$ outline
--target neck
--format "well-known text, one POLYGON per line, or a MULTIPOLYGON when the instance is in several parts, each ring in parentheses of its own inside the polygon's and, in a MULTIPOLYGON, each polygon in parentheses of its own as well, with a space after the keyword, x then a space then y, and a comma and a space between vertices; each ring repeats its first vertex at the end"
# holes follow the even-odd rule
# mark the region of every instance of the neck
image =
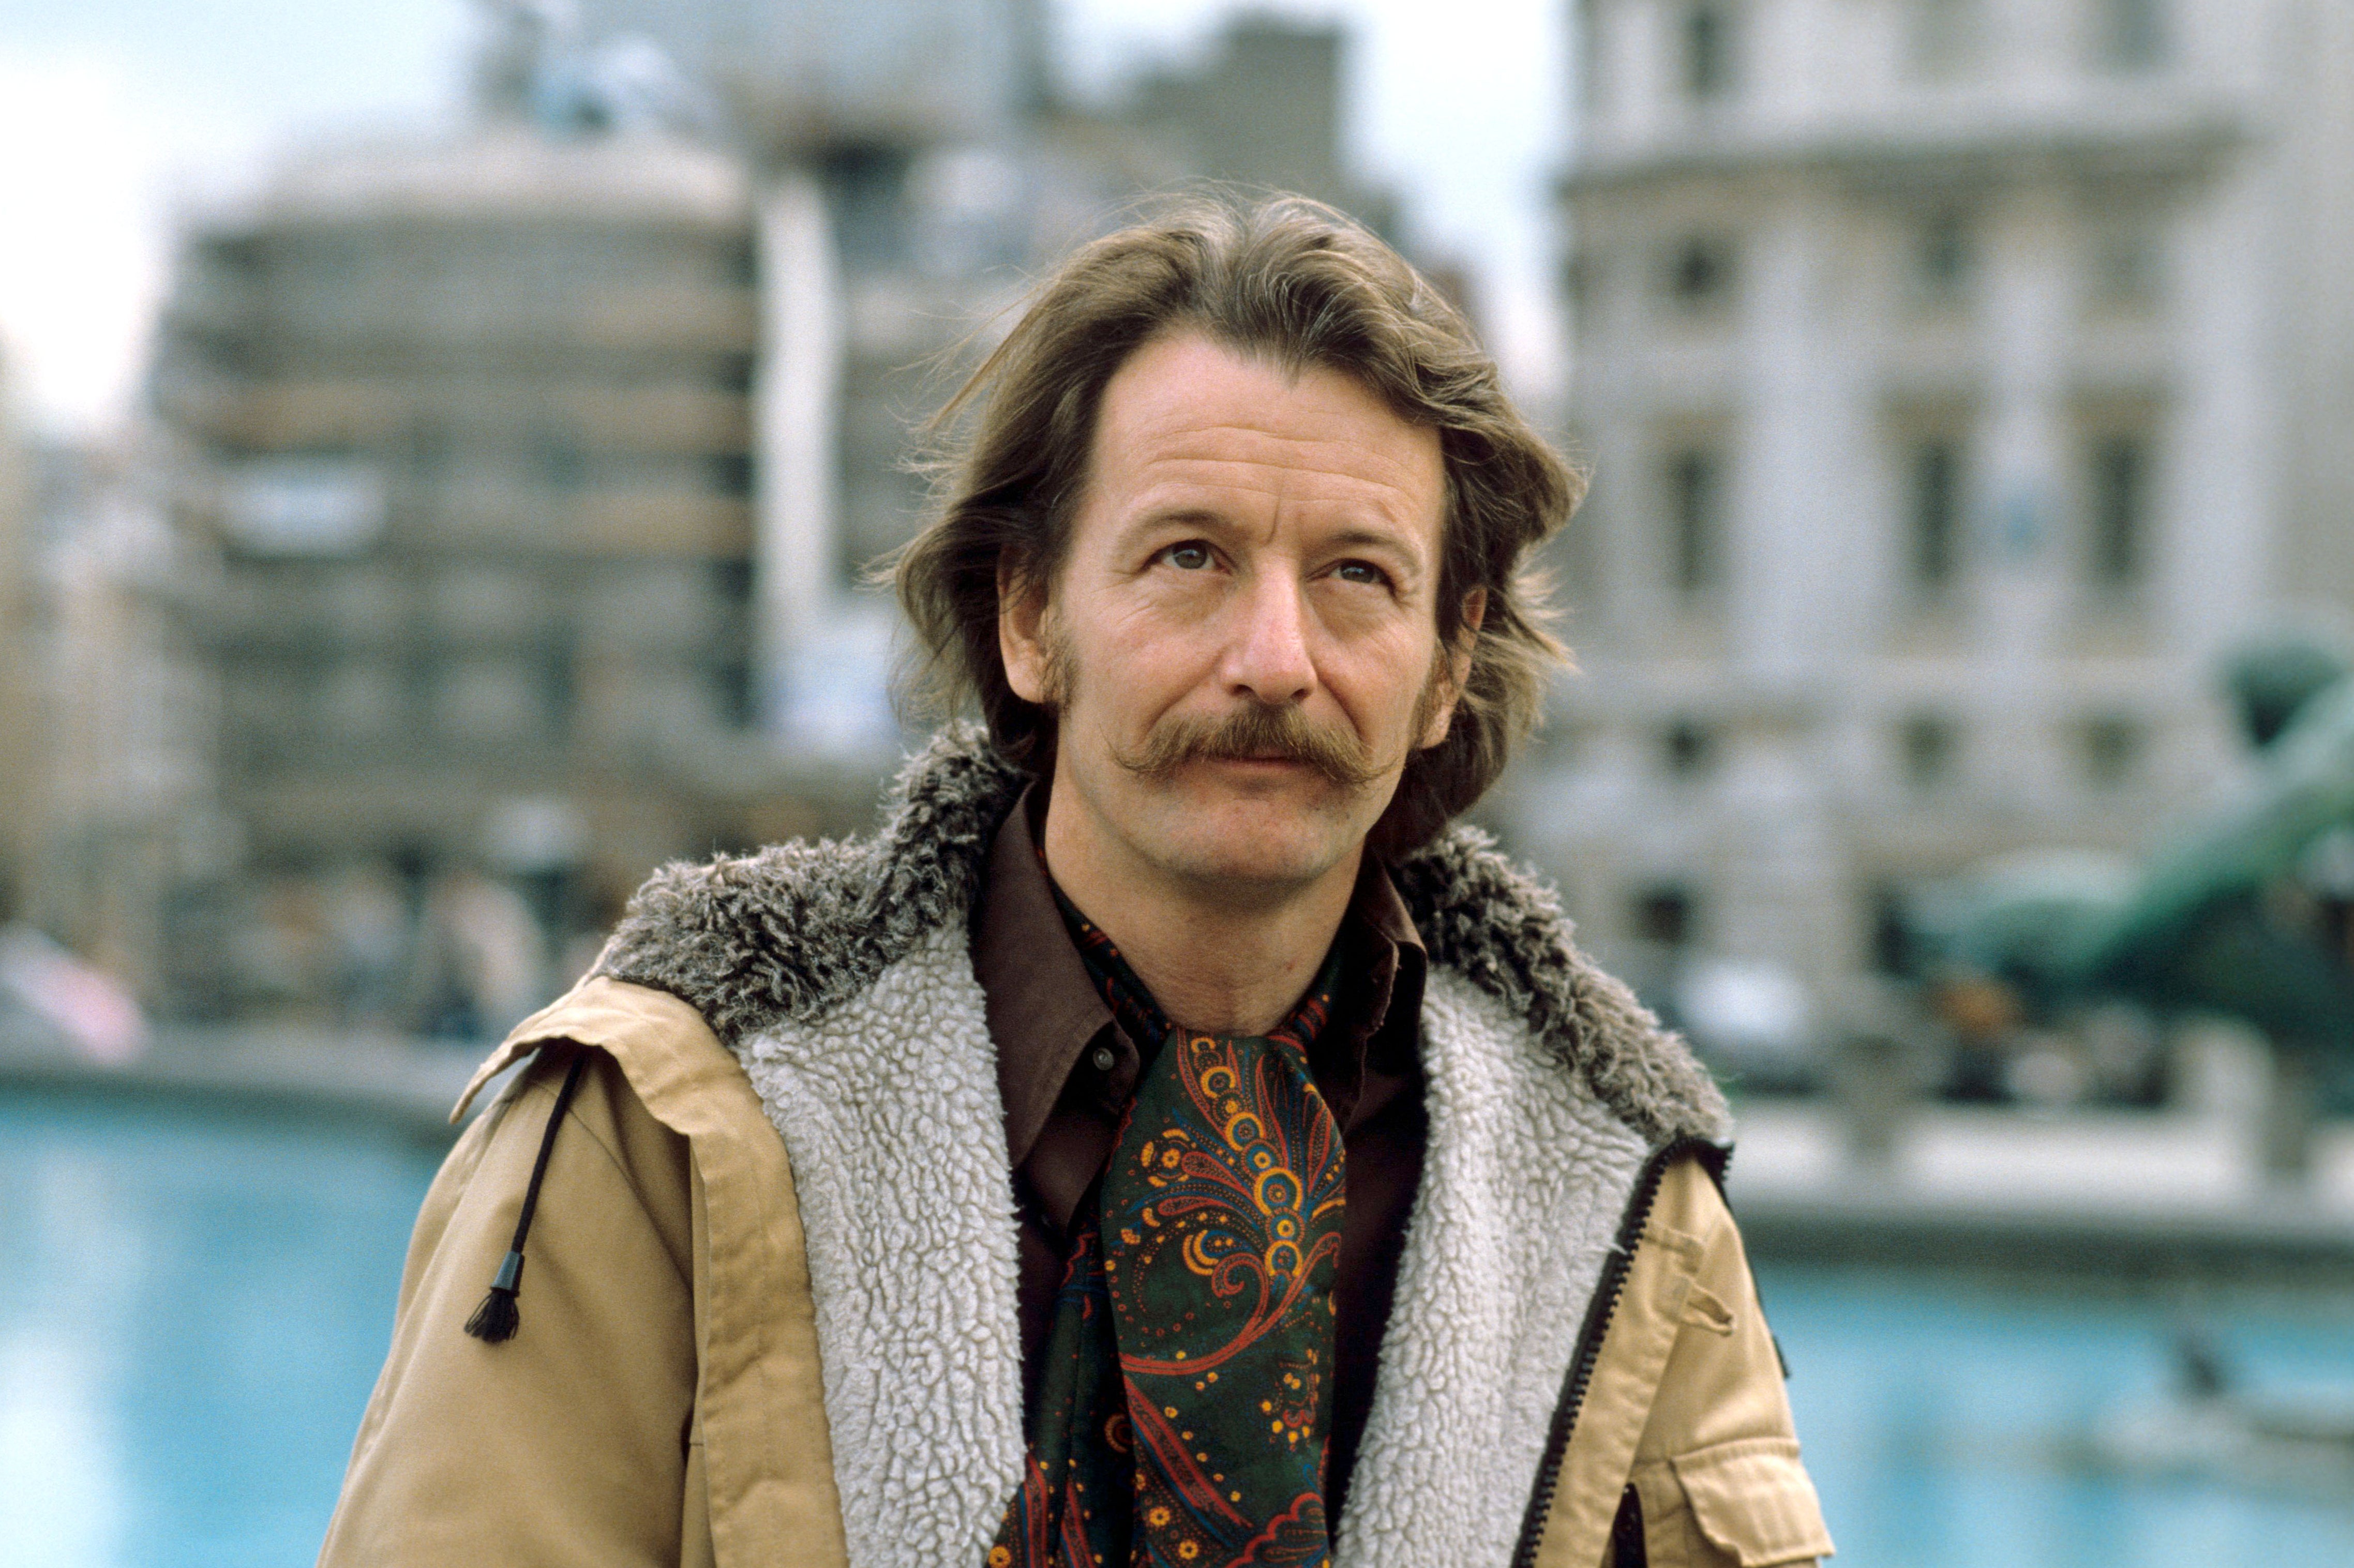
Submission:
POLYGON ((1363 845, 1310 881, 1274 887, 1177 875, 1145 861, 1123 844, 1092 830, 1085 810, 1060 810, 1051 797, 1043 840, 1046 863, 1060 888, 1114 943, 1174 1025, 1213 1034, 1263 1035, 1279 1024, 1313 980, 1350 906, 1363 855, 1363 845))

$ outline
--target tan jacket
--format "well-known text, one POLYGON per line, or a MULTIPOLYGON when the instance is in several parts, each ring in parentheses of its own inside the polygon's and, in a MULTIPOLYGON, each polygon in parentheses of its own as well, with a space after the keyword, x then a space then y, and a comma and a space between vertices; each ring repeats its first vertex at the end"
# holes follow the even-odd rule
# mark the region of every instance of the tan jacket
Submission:
MULTIPOLYGON (((787 1150, 753 1081, 694 1007, 661 991, 597 977, 523 1025, 483 1066, 468 1094, 521 1056, 540 1055, 463 1135, 428 1195, 407 1260, 390 1354, 366 1412, 321 1561, 326 1568, 429 1565, 714 1564, 733 1568, 848 1568, 810 1253, 787 1150), (577 1046, 596 1051, 554 1147, 528 1246, 516 1338, 493 1346, 462 1331, 504 1255, 564 1065, 577 1046)), ((1612 1530, 1638 1517, 1650 1567, 1763 1568, 1830 1552, 1792 1430, 1777 1362, 1732 1220, 1698 1160, 1666 1165, 1597 1344, 1529 1560, 1546 1568, 1587 1568, 1617 1561, 1612 1530)), ((1499 1474, 1486 1482, 1529 1499, 1537 1478, 1499 1474)))

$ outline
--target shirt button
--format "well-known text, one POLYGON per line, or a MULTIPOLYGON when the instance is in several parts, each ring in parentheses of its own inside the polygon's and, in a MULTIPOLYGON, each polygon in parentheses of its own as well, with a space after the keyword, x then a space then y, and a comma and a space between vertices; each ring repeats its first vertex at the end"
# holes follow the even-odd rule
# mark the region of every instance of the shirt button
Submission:
POLYGON ((1109 1073, 1119 1061, 1116 1053, 1108 1046, 1099 1045, 1092 1052, 1091 1062, 1097 1071, 1109 1073))

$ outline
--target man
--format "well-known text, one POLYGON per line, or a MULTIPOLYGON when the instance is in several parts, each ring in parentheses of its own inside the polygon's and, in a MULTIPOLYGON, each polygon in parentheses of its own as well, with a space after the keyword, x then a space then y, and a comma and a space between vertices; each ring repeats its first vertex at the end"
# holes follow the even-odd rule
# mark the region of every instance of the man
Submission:
POLYGON ((1384 245, 1324 208, 1288 199, 1245 211, 1207 206, 1096 242, 1066 265, 949 410, 963 440, 939 516, 900 558, 896 585, 945 695, 978 703, 988 735, 951 728, 902 775, 891 820, 872 843, 792 845, 661 873, 641 892, 589 980, 514 1033, 477 1078, 537 1056, 453 1152, 419 1221, 388 1363, 362 1427, 325 1563, 1038 1565, 1786 1563, 1829 1552, 1739 1239, 1718 1195, 1724 1105, 1682 1046, 1575 952, 1553 901, 1449 821, 1492 782, 1557 656, 1522 567, 1575 503, 1575 479, 1513 411, 1460 318, 1384 245))

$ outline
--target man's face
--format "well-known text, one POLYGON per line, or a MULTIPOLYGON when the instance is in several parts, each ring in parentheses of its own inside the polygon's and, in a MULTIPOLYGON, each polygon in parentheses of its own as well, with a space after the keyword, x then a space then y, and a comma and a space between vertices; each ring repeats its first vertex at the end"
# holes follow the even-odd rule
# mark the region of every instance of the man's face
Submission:
MULTIPOLYGON (((1058 747, 1050 815, 1076 812, 1066 828, 1116 862, 1240 894, 1271 895, 1353 864, 1363 839, 1387 806, 1411 752, 1444 738, 1468 654, 1441 659, 1437 612, 1445 475, 1437 432, 1407 424, 1353 378, 1320 367, 1292 375, 1193 334, 1154 341, 1137 352, 1106 387, 1066 563, 1046 591, 1002 595, 1001 643, 1014 692, 1058 710, 1058 747)), ((1476 627, 1482 602, 1467 600, 1467 625, 1476 627)))

